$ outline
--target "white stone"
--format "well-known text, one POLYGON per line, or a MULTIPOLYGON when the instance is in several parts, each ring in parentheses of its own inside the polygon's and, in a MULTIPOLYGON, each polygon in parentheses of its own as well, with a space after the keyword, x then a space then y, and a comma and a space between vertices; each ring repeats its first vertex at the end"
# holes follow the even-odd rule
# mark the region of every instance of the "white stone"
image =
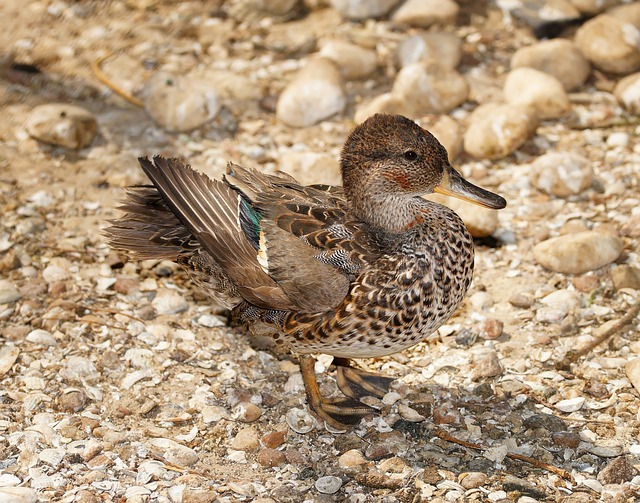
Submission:
POLYGON ((539 157, 531 164, 531 181, 534 186, 546 193, 561 197, 579 194, 592 185, 594 173, 591 162, 580 154, 568 152, 550 152, 539 157))
POLYGON ((80 149, 90 144, 96 135, 97 129, 97 122, 92 113, 82 107, 66 104, 46 104, 35 107, 30 114, 26 123, 26 130, 33 137, 45 143, 72 149, 80 149))
POLYGON ((180 466, 193 466, 198 460, 198 455, 194 450, 175 441, 167 438, 151 438, 144 443, 152 450, 158 450, 162 452, 164 457, 169 463, 173 463, 180 466))
POLYGON ((534 258, 539 264, 550 270, 567 274, 579 274, 600 268, 616 260, 622 251, 624 244, 620 238, 611 234, 594 231, 586 231, 573 234, 569 234, 551 238, 536 245, 533 249, 534 258))
POLYGON ((363 48, 357 45, 338 40, 329 40, 323 43, 319 55, 334 62, 339 69, 343 77, 348 80, 363 79, 371 75, 377 69, 377 55, 375 51, 363 48))
POLYGON ((399 67, 404 67, 414 63, 429 61, 437 61, 452 68, 456 68, 460 63, 462 56, 463 43, 461 39, 453 33, 447 32, 427 32, 411 36, 405 39, 400 43, 396 52, 396 59, 399 67))
POLYGON ((23 487, 0 487, 0 502, 5 503, 36 503, 40 501, 38 495, 34 489, 23 487))
POLYGON ((530 46, 524 47, 516 51, 512 57, 511 62, 511 68, 528 67, 533 68, 553 76, 559 80, 567 91, 572 91, 583 85, 590 73, 591 69, 590 63, 572 41, 567 39, 557 38, 556 39, 540 41, 530 46))
POLYGON ((307 63, 297 74, 280 95, 276 108, 276 115, 279 120, 290 127, 308 127, 332 116, 342 112, 346 104, 346 97, 340 72, 333 62, 325 58, 315 58, 307 63))
POLYGON ((346 19, 356 20, 379 17, 386 14, 401 1, 399 0, 330 0, 331 6, 339 12, 346 19))
POLYGON ((567 113, 570 109, 569 99, 562 83, 553 76, 535 69, 526 67, 514 68, 506 78, 504 86, 504 95, 507 102, 513 105, 529 106, 534 109, 539 118, 545 119, 558 118, 567 113))
POLYGON ((491 236, 498 229, 498 214, 496 210, 488 209, 453 197, 437 194, 430 194, 427 199, 440 203, 452 209, 461 217, 467 228, 473 237, 479 238, 491 236))
POLYGON ((21 298, 21 295, 17 288, 8 280, 0 280, 0 304, 9 304, 15 302, 21 298))
POLYGON ((147 82, 143 90, 145 110, 159 126, 171 132, 186 132, 200 127, 215 117, 220 109, 220 101, 217 93, 206 80, 190 75, 175 75, 165 72, 157 72, 147 82))
POLYGON ((617 83, 614 89, 614 95, 621 104, 631 113, 636 115, 640 115, 640 73, 634 73, 623 78, 617 83))
POLYGON ((469 91, 469 87, 465 79, 454 69, 442 63, 433 61, 426 61, 412 64, 400 69, 393 83, 392 93, 402 99, 418 115, 447 113, 463 103, 467 98, 469 91))
POLYGON ((471 114, 468 127, 464 136, 464 150, 476 158, 499 159, 505 157, 519 148, 536 130, 539 120, 534 110, 529 107, 490 103, 479 107, 471 114))
POLYGON ((392 17, 393 22, 401 23, 416 27, 426 28, 434 24, 449 24, 454 22, 459 11, 459 6, 454 0, 406 0, 395 12, 392 17))
POLYGON ((188 303, 180 294, 173 290, 160 289, 152 302, 153 308, 160 314, 176 314, 188 310, 188 303))
POLYGON ((45 346, 52 346, 56 345, 56 339, 48 331, 40 329, 33 329, 26 337, 27 341, 45 346))
POLYGON ((640 70, 640 32, 637 27, 627 21, 605 14, 601 14, 586 22, 577 32, 575 38, 576 44, 581 51, 597 68, 606 72, 621 74, 629 74, 640 70))

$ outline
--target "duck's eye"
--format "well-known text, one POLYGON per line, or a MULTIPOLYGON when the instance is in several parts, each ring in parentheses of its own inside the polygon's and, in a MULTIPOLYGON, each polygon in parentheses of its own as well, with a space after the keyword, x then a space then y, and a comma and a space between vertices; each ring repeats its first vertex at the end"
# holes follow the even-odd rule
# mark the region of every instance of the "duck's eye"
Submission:
POLYGON ((411 150, 405 151, 403 155, 406 160, 412 161, 417 159, 418 155, 415 151, 411 150))

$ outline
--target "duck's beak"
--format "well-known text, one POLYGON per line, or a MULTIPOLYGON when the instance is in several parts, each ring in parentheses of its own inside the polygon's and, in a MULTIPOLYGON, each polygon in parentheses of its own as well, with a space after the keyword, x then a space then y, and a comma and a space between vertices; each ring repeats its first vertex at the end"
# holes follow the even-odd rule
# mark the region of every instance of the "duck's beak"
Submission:
POLYGON ((450 166, 446 166, 443 175, 441 183, 434 188, 434 192, 454 197, 491 209, 501 209, 505 207, 507 203, 503 197, 481 188, 469 182, 465 179, 454 169, 450 166))

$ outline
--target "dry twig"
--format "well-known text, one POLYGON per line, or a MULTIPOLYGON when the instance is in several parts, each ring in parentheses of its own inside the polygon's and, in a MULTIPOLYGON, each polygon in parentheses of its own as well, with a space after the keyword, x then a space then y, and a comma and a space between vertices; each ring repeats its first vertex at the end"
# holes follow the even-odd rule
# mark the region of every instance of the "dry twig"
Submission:
MULTIPOLYGON (((527 456, 514 453, 507 453, 506 456, 510 458, 526 462, 538 468, 554 473, 571 482, 575 484, 575 480, 569 472, 563 469, 527 456)), ((471 449, 480 450, 486 450, 486 447, 479 444, 458 439, 443 430, 438 429, 435 433, 439 438, 471 449)))
POLYGON ((134 105, 140 107, 144 106, 143 102, 125 91, 108 78, 101 68, 101 64, 107 59, 113 55, 109 51, 106 55, 91 63, 92 70, 98 79, 111 90, 123 98, 134 105))

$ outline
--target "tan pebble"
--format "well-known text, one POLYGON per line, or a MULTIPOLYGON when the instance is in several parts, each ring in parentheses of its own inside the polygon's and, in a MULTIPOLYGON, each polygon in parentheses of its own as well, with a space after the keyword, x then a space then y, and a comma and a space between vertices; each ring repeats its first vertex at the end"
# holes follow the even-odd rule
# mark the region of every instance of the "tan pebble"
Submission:
POLYGON ((338 459, 338 465, 342 468, 348 469, 352 468, 356 468, 366 463, 367 462, 362 452, 356 449, 351 449, 342 454, 338 459))
POLYGON ((250 402, 241 402, 235 406, 232 412, 232 418, 236 420, 248 423, 256 421, 262 414, 262 409, 258 406, 250 402))
POLYGON ((640 290, 640 269, 634 267, 626 264, 622 264, 611 271, 611 276, 615 289, 619 291, 624 288, 628 288, 638 290, 640 290))
POLYGON ((465 472, 460 475, 459 480, 459 484, 467 490, 477 488, 485 484, 488 478, 487 474, 480 472, 465 472))
POLYGON ((435 24, 448 24, 454 22, 460 9, 459 5, 454 0, 406 0, 395 12, 392 17, 393 22, 406 24, 413 27, 427 28, 435 24))
POLYGON ((629 381, 638 392, 640 392, 640 358, 630 360, 625 367, 625 372, 629 381))
POLYGON ((505 99, 509 104, 532 107, 540 119, 558 118, 568 113, 571 107, 568 96, 563 85, 558 79, 551 75, 532 68, 523 67, 514 69, 507 75, 504 86, 504 93, 505 99))
POLYGON ((278 466, 286 462, 286 457, 285 452, 274 449, 268 448, 264 448, 258 453, 257 460, 260 465, 267 467, 273 467, 278 466))
POLYGON ((378 466, 379 470, 384 472, 397 473, 402 473, 410 469, 409 465, 403 459, 396 456, 385 459, 380 462, 378 466))
POLYGON ((253 426, 248 426, 240 429, 232 441, 230 445, 232 449, 246 451, 253 451, 259 447, 259 437, 258 432, 253 426))
POLYGON ((27 120, 26 129, 31 136, 43 142, 72 149, 80 149, 90 144, 96 135, 97 129, 97 123, 94 116, 87 110, 81 107, 67 104, 46 104, 35 107, 27 120))
POLYGON ((589 293, 596 289, 600 286, 600 281, 595 275, 591 274, 584 274, 584 275, 573 277, 572 282, 573 286, 579 291, 583 293, 589 293))
POLYGON ((509 298, 509 303, 515 307, 523 308, 525 309, 531 307, 533 303, 533 300, 530 295, 522 293, 516 293, 509 298))
POLYGON ((496 339, 501 336, 503 332, 504 324, 501 320, 491 319, 483 321, 480 325, 479 330, 479 334, 482 338, 491 340, 496 339))
POLYGON ((261 438, 261 444, 268 448, 274 449, 280 446, 285 442, 287 434, 286 431, 275 431, 277 432, 272 432, 265 435, 261 438))

